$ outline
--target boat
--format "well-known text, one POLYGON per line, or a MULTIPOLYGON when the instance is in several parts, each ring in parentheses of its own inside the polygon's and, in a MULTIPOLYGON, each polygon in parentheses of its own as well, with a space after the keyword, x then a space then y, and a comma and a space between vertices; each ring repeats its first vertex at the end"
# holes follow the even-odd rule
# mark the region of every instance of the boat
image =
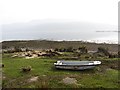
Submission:
POLYGON ((54 66, 58 69, 64 69, 75 70, 79 70, 92 69, 96 66, 100 65, 101 63, 101 61, 69 61, 59 60, 61 61, 56 61, 58 62, 54 63, 54 66))

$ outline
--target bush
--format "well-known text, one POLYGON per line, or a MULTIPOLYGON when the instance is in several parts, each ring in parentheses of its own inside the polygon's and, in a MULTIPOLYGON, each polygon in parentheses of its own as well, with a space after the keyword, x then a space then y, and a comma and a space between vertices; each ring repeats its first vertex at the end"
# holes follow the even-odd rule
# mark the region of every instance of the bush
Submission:
POLYGON ((57 49, 56 47, 54 51, 59 51, 58 47, 57 49))
POLYGON ((2 64, 2 67, 4 67, 4 64, 2 64))
POLYGON ((89 59, 90 57, 89 56, 85 56, 85 59, 89 59))
POLYGON ((107 56, 111 55, 110 54, 108 51, 108 49, 102 47, 98 47, 98 53, 103 53, 107 56))
POLYGON ((69 47, 65 50, 68 52, 73 52, 73 47, 69 47))
POLYGON ((66 49, 65 48, 61 48, 57 50, 60 52, 66 52, 66 49))
POLYGON ((4 67, 4 64, 0 64, 0 68, 4 67))
POLYGON ((109 58, 118 58, 118 55, 116 54, 111 54, 110 53, 109 58))
POLYGON ((118 58, 120 58, 120 50, 118 53, 118 58))
POLYGON ((14 46, 15 52, 21 52, 21 48, 19 47, 15 47, 14 46))
POLYGON ((16 51, 14 50, 8 50, 3 53, 14 53, 16 51))
POLYGON ((77 49, 80 50, 81 53, 83 54, 88 52, 87 48, 85 47, 87 46, 81 46, 77 49))
POLYGON ((21 68, 22 73, 23 72, 27 72, 31 71, 31 66, 25 66, 21 68))

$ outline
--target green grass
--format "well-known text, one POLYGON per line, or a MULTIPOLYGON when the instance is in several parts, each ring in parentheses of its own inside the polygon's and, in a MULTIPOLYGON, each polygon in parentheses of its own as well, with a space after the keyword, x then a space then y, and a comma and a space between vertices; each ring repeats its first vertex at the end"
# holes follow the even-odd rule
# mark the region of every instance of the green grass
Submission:
POLYGON ((53 63, 56 62, 56 59, 46 58, 37 58, 33 59, 15 58, 11 58, 11 56, 10 54, 7 54, 3 55, 3 62, 5 66, 3 69, 3 76, 7 77, 4 79, 3 80, 3 87, 11 88, 15 87, 13 88, 117 88, 119 84, 118 78, 118 74, 119 70, 107 68, 105 68, 101 66, 99 66, 92 70, 84 71, 76 71, 60 70, 56 70, 54 67, 53 63), (64 77, 69 77, 74 78, 77 80, 77 84, 75 85, 64 85, 66 84, 62 83, 62 79, 66 78, 64 77), (32 68, 32 70, 30 72, 26 73, 21 72, 20 69, 23 66, 29 66, 29 64, 32 68), (34 76, 39 76, 39 77, 38 81, 29 83, 27 80, 34 76), (104 71, 103 73, 102 70, 104 71), (102 69, 106 69, 104 70, 102 69))

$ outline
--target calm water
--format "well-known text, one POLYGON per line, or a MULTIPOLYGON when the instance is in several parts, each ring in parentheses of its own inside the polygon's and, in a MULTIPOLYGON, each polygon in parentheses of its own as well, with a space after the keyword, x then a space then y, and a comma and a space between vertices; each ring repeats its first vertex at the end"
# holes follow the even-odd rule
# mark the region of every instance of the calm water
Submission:
POLYGON ((2 40, 18 40, 35 39, 41 39, 58 40, 84 40, 100 42, 108 42, 117 43, 118 39, 118 37, 117 26, 110 25, 96 24, 90 23, 72 22, 40 22, 30 22, 28 23, 17 23, 5 25, 2 26, 2 40))

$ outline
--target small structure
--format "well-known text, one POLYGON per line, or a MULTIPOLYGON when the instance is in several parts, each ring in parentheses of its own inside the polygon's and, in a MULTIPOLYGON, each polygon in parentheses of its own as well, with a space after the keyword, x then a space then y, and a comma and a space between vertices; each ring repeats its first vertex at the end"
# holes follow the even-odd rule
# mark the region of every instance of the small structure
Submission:
POLYGON ((65 69, 76 70, 80 70, 91 69, 95 67, 96 66, 101 64, 101 61, 57 61, 57 63, 54 63, 55 67, 58 69, 65 69))

